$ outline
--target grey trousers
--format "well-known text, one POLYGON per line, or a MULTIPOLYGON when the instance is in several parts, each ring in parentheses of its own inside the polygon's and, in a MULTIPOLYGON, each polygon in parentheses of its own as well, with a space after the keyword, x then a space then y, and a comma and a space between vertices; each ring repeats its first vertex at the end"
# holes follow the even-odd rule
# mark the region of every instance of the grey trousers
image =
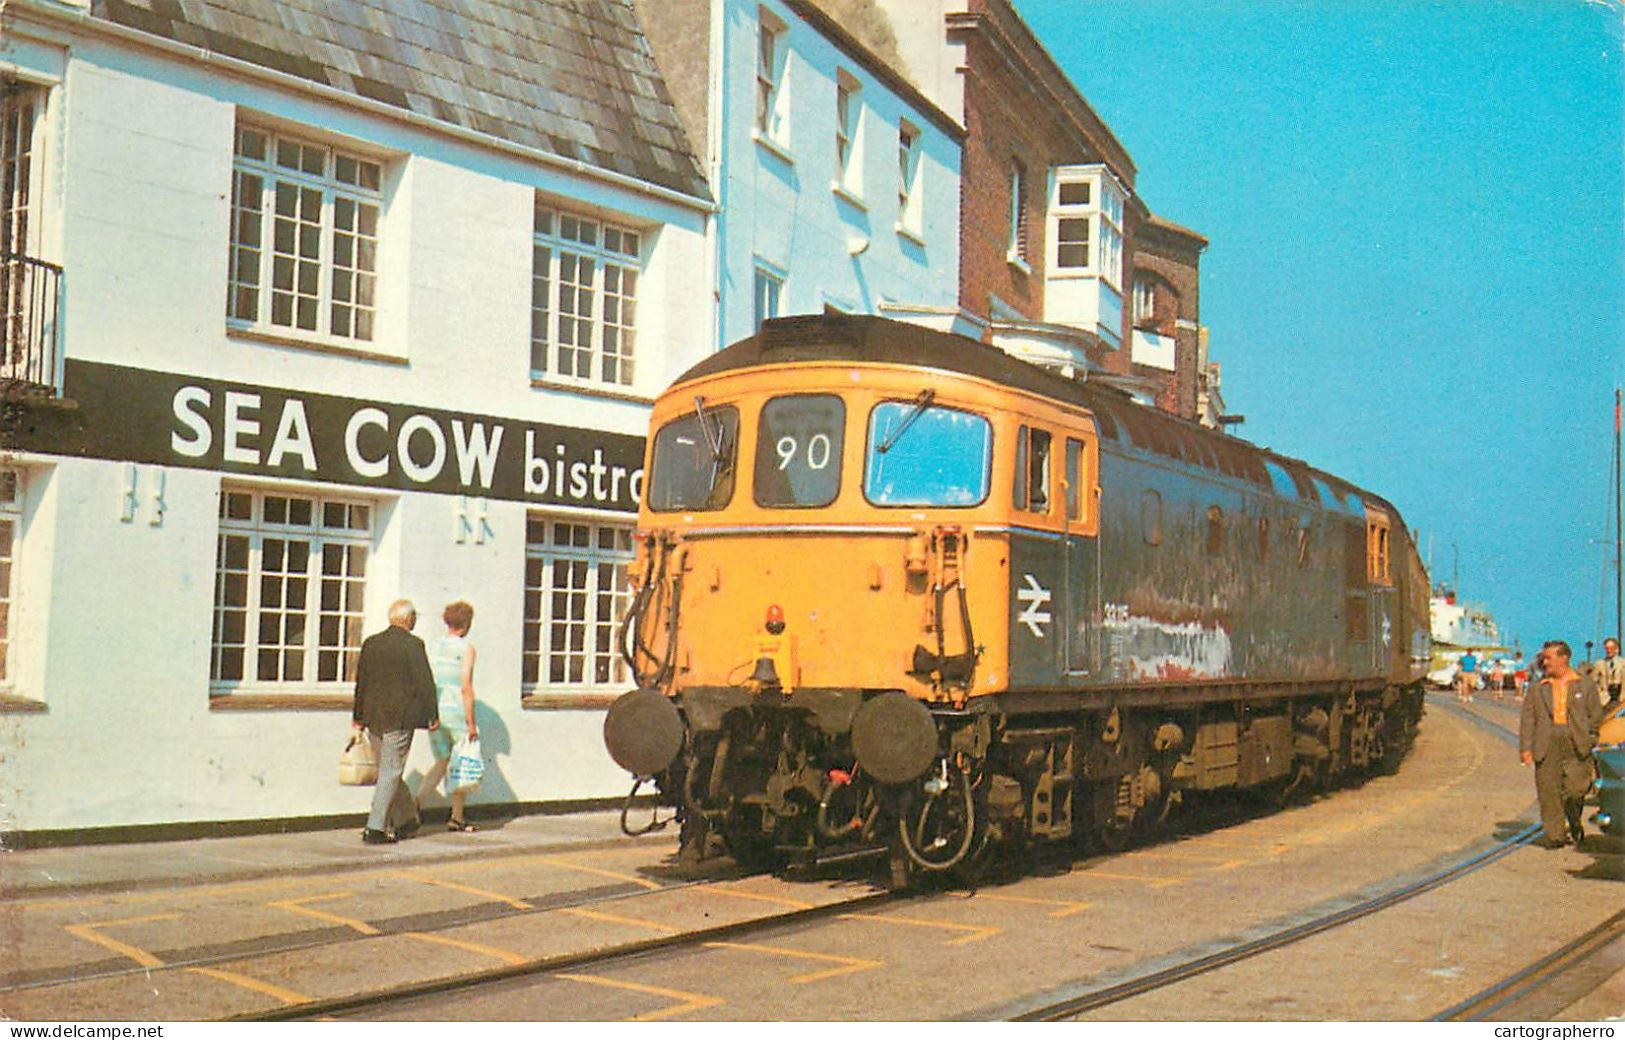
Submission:
POLYGON ((1554 735, 1546 757, 1536 763, 1534 776, 1545 838, 1554 841, 1566 841, 1569 836, 1569 829, 1580 825, 1585 787, 1580 781, 1583 776, 1589 776, 1584 757, 1579 754, 1566 732, 1554 735))
POLYGON ((403 775, 413 736, 413 729, 405 729, 385 732, 379 736, 378 749, 379 773, 367 825, 370 830, 391 831, 405 821, 399 818, 399 812, 391 813, 392 806, 397 803, 398 791, 404 792, 403 775))

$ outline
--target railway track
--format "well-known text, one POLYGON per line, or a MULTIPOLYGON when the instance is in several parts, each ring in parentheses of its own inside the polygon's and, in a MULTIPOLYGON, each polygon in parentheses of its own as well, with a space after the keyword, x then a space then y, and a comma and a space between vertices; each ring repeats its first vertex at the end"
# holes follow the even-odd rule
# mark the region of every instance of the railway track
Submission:
MULTIPOLYGON (((648 894, 651 890, 633 889, 621 892, 604 892, 600 886, 572 893, 573 898, 545 900, 531 899, 532 907, 524 910, 492 904, 481 904, 458 914, 440 914, 434 927, 415 927, 412 931, 432 933, 476 922, 494 921, 568 909, 599 907, 648 894)), ((246 956, 265 956, 337 946, 357 941, 356 933, 342 926, 313 933, 296 933, 288 938, 243 948, 232 947, 195 956, 163 961, 163 970, 209 967, 240 961, 246 956)), ((19 981, 0 984, 0 993, 44 988, 65 983, 81 983, 150 973, 154 968, 141 964, 85 972, 76 966, 19 981)), ((725 881, 739 880, 731 878, 704 878, 675 882, 654 891, 669 892, 725 881)))
POLYGON ((1289 926, 1111 984, 1059 997, 1007 1015, 1007 1021, 1060 1021, 1189 979, 1281 948, 1372 915, 1468 875, 1522 847, 1540 833, 1539 825, 1529 826, 1488 849, 1474 853, 1440 870, 1352 905, 1289 926))
POLYGON ((791 926, 900 900, 904 895, 889 891, 881 891, 834 903, 789 911, 705 929, 622 944, 606 949, 539 958, 530 962, 371 991, 350 996, 299 1004, 231 1017, 231 1021, 287 1021, 337 1017, 383 1007, 393 1007, 406 1002, 427 999, 569 971, 617 965, 648 956, 699 949, 711 943, 734 941, 791 926))
MULTIPOLYGON (((1540 825, 1532 824, 1485 849, 1474 852, 1427 875, 1330 912, 1138 974, 1119 982, 1058 994, 1053 989, 1041 1002, 1010 1010, 1004 1017, 1010 1021, 1060 1021, 1101 1008, 1273 951, 1364 918, 1469 875, 1524 846, 1541 833, 1540 825)), ((1487 1015, 1523 999, 1625 933, 1624 912, 1567 946, 1439 1016, 1439 1020, 1477 1020, 1466 1016, 1487 1015)), ((1515 747, 1518 733, 1477 713, 1445 706, 1515 747)))
MULTIPOLYGON (((929 901, 932 896, 877 892, 814 907, 798 908, 721 926, 618 944, 613 947, 548 956, 522 963, 234 1016, 234 1020, 269 1021, 366 1016, 368 1012, 506 985, 563 972, 591 971, 654 957, 680 956, 715 943, 737 943, 772 932, 863 909, 874 909, 909 898, 929 901)), ((1078 986, 1031 995, 1021 1006, 1008 1005, 997 1014, 1014 1021, 1065 1019, 1159 989, 1337 928, 1457 880, 1513 852, 1539 832, 1531 825, 1485 849, 1481 847, 1425 874, 1310 919, 1288 922, 1264 935, 1252 935, 1220 949, 1207 948, 1174 964, 1165 964, 1108 985, 1078 986)), ((1614 931, 1598 930, 1442 1015, 1468 1019, 1516 1006, 1550 979, 1563 975, 1625 930, 1624 912, 1607 923, 1614 931)), ((655 892, 630 892, 578 898, 516 913, 485 912, 480 919, 515 916, 572 906, 598 906, 655 892)), ((355 940, 355 936, 327 936, 256 953, 336 945, 355 940)), ((202 966, 241 958, 241 951, 165 964, 169 967, 202 966)), ((1507 728, 1463 710, 1459 712, 1505 740, 1516 740, 1507 728)), ((716 878, 677 882, 657 890, 662 894, 719 882, 716 878)), ((134 968, 98 974, 110 975, 144 971, 134 968)), ((459 920, 439 925, 448 929, 467 922, 459 920)))
MULTIPOLYGON (((1625 935, 1625 911, 1620 911, 1604 922, 1555 951, 1460 1003, 1433 1016, 1433 1021, 1485 1021, 1493 1016, 1508 1020, 1535 1020, 1551 1017, 1562 1010, 1562 1006, 1553 1008, 1546 994, 1558 984, 1586 966, 1625 935)), ((1610 964, 1606 970, 1610 972, 1618 966, 1610 964)))

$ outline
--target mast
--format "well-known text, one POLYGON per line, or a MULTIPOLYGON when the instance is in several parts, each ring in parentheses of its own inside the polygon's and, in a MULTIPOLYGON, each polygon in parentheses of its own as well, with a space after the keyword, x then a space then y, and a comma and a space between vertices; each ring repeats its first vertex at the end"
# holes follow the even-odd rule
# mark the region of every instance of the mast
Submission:
POLYGON ((1615 392, 1613 463, 1613 504, 1615 516, 1616 623, 1613 634, 1618 639, 1625 628, 1625 561, 1622 557, 1622 546, 1625 542, 1622 532, 1622 497, 1621 468, 1621 408, 1622 390, 1617 386, 1615 392))

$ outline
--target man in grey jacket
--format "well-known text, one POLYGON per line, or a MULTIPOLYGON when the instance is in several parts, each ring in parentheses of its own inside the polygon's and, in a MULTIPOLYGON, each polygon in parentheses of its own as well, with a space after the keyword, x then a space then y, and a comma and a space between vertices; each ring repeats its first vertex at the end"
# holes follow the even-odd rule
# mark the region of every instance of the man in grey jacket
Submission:
POLYGON ((402 599, 389 606, 390 627, 364 640, 357 665, 352 727, 367 729, 379 742, 379 773, 370 813, 362 839, 367 844, 386 844, 411 835, 417 828, 416 813, 390 812, 399 798, 412 799, 401 780, 415 728, 437 729, 439 724, 435 684, 423 642, 410 632, 418 618, 412 602, 402 599))
POLYGON ((1543 648, 1541 656, 1545 677, 1533 683, 1523 703, 1520 730, 1520 752, 1523 763, 1534 766, 1537 794, 1544 832, 1543 845, 1551 849, 1582 841, 1581 802, 1590 783, 1590 760, 1602 714, 1593 677, 1577 672, 1571 665, 1572 651, 1566 642, 1552 641, 1543 648))

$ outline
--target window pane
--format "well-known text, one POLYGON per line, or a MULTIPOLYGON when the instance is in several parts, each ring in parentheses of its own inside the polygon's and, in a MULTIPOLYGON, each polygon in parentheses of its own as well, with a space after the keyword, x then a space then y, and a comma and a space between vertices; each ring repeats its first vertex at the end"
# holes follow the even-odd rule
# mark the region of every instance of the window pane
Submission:
POLYGON ((764 405, 760 413, 753 484, 756 503, 769 507, 805 507, 829 505, 835 498, 839 488, 844 437, 845 408, 841 398, 831 395, 793 395, 773 398, 764 405))
POLYGON ((668 422, 656 435, 653 456, 653 470, 648 492, 649 508, 660 511, 721 509, 732 498, 737 447, 738 411, 730 406, 721 406, 668 422))
POLYGON ((864 495, 876 505, 922 505, 967 506, 982 502, 988 494, 991 453, 991 426, 985 418, 955 409, 928 406, 921 402, 883 402, 872 411, 869 426, 864 495))

